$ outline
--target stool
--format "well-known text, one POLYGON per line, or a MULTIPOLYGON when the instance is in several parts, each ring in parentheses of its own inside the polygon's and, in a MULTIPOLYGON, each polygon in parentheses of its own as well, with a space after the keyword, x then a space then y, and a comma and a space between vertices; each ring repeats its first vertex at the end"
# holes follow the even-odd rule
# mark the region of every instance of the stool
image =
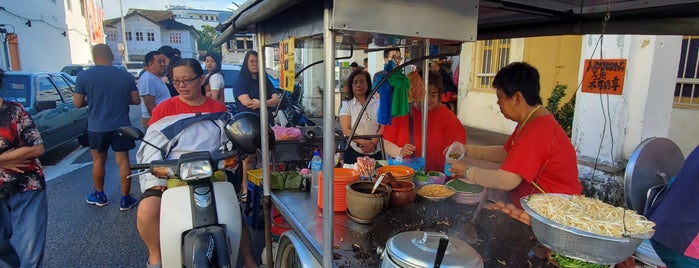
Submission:
POLYGON ((251 181, 248 181, 248 192, 247 201, 244 205, 243 214, 244 219, 249 226, 254 229, 262 229, 264 226, 264 221, 261 202, 262 198, 262 189, 255 184, 251 181))

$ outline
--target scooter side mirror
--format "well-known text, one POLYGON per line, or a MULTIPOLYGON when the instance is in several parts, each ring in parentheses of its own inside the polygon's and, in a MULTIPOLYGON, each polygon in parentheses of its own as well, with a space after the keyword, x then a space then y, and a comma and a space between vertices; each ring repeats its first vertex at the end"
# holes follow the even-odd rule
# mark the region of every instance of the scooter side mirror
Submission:
POLYGON ((117 129, 117 133, 121 136, 135 140, 139 140, 143 139, 144 135, 144 134, 140 129, 130 126, 122 126, 124 127, 120 127, 117 129))
POLYGON ((145 135, 144 134, 140 129, 130 126, 128 126, 118 127, 117 132, 120 136, 135 140, 140 140, 146 144, 155 148, 160 152, 162 159, 166 159, 166 152, 161 148, 157 146, 156 146, 149 142, 143 139, 145 135))

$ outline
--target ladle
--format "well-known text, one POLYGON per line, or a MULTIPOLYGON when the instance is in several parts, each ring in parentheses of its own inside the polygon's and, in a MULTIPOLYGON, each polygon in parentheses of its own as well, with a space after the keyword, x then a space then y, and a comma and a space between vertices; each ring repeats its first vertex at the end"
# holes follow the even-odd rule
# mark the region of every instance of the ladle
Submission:
POLYGON ((371 194, 374 194, 375 191, 378 187, 383 179, 385 175, 385 173, 383 174, 381 174, 377 179, 372 189, 371 194))

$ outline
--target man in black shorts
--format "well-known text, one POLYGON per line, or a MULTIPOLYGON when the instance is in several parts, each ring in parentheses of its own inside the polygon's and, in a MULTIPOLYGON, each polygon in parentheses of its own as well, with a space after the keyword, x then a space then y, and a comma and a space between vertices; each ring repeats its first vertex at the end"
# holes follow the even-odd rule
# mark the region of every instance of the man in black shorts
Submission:
POLYGON ((135 81, 131 75, 113 66, 112 62, 114 57, 110 48, 103 44, 98 44, 93 47, 93 58, 96 66, 78 74, 76 84, 76 91, 74 95, 74 106, 79 107, 86 106, 89 98, 88 126, 87 130, 90 144, 90 150, 93 160, 93 167, 92 174, 95 192, 88 195, 86 199, 87 203, 101 207, 109 204, 104 191, 105 165, 107 158, 107 151, 110 147, 114 151, 115 161, 119 169, 119 174, 121 189, 120 210, 124 211, 133 208, 138 201, 130 195, 131 182, 127 177, 130 173, 128 151, 136 146, 134 141, 120 136, 116 133, 117 128, 124 126, 130 126, 129 111, 129 105, 136 105, 140 104, 139 94, 135 81))

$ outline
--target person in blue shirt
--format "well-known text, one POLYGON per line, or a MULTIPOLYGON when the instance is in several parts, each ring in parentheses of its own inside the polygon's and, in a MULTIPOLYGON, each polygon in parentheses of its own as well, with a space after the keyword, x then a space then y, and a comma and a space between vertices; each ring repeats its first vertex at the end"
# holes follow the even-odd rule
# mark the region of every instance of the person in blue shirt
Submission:
POLYGON ((124 211, 136 206, 137 200, 130 195, 131 182, 127 177, 131 172, 128 151, 134 148, 135 144, 133 140, 119 136, 116 131, 119 127, 130 126, 129 111, 129 105, 136 105, 140 104, 139 92, 133 77, 128 73, 117 68, 112 65, 114 57, 110 48, 103 44, 98 44, 93 47, 93 58, 96 66, 78 74, 76 82, 76 88, 74 96, 74 105, 79 108, 87 105, 89 100, 88 119, 88 125, 87 129, 89 138, 90 150, 93 160, 92 174, 95 192, 88 195, 86 199, 87 203, 101 207, 107 205, 108 201, 104 191, 105 164, 107 159, 107 151, 110 147, 114 152, 115 160, 118 167, 121 187, 121 195, 120 210, 124 211))
MULTIPOLYGON (((271 125, 274 119, 271 107, 275 107, 279 102, 280 98, 269 77, 265 78, 266 82, 267 94, 262 102, 259 93, 259 79, 258 52, 250 50, 246 53, 241 70, 238 77, 235 82, 233 88, 235 99, 238 105, 236 107, 237 112, 249 111, 260 114, 260 106, 264 104, 268 107, 268 120, 271 125)), ((247 171, 254 167, 256 160, 255 155, 249 155, 243 162, 241 195, 240 199, 242 203, 247 201, 247 186, 248 178, 247 171)))
POLYGON ((669 267, 699 267, 699 210, 695 209, 699 201, 699 145, 688 156, 676 177, 667 185, 666 191, 658 196, 656 200, 646 213, 647 218, 656 223, 654 235, 651 239, 651 244, 662 261, 669 267))

